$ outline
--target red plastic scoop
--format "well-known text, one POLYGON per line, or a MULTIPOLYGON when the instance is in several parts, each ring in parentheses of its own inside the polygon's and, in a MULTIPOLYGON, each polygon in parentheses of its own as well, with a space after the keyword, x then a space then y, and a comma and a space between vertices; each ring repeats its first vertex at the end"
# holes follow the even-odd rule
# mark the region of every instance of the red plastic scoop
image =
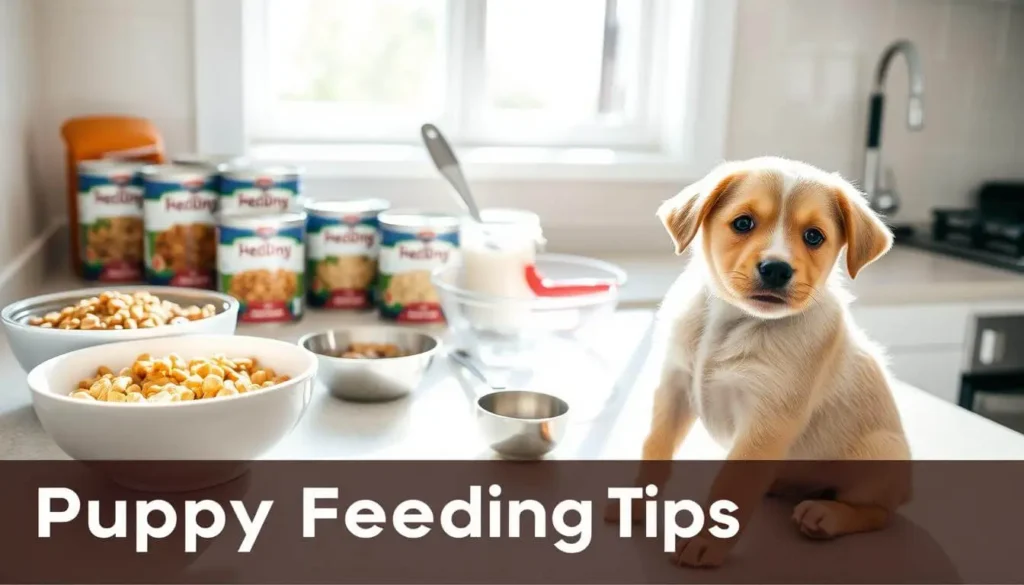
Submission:
POLYGON ((527 284, 534 294, 539 297, 559 297, 585 295, 609 291, 617 283, 612 281, 593 279, 579 279, 556 281, 543 277, 537 270, 536 265, 527 265, 525 269, 525 276, 527 284))

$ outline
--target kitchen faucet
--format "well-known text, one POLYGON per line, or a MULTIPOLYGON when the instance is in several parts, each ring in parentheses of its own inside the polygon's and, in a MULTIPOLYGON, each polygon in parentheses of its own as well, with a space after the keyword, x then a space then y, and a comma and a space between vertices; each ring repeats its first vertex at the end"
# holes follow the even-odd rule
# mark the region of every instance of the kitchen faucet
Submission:
POLYGON ((889 69, 895 57, 902 54, 907 62, 909 83, 908 114, 907 122, 909 130, 916 131, 922 129, 924 120, 923 99, 924 84, 923 73, 919 54, 915 46, 909 40, 898 40, 887 47, 883 53, 877 67, 874 89, 870 99, 867 142, 865 161, 863 188, 869 204, 876 212, 892 216, 899 208, 899 197, 894 189, 891 179, 888 186, 883 188, 881 184, 882 165, 881 154, 881 137, 885 97, 885 83, 889 69))

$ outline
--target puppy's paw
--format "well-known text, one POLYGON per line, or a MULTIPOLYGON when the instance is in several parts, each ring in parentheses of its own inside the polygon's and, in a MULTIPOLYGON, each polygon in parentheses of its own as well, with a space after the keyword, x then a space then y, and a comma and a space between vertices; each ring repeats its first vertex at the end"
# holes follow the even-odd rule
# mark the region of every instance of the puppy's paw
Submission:
POLYGON ((697 568, 712 568, 721 566, 727 557, 730 547, 726 541, 702 535, 699 535, 693 538, 681 540, 671 558, 675 565, 697 568))
POLYGON ((803 535, 815 539, 831 539, 841 535, 840 519, 836 511, 826 502, 815 500, 806 500, 795 506, 792 518, 803 535))
MULTIPOLYGON (((604 513, 604 518, 607 523, 618 524, 621 516, 620 502, 617 500, 607 502, 604 513)), ((633 500, 631 507, 631 524, 640 524, 644 522, 645 516, 645 507, 643 501, 633 500)))

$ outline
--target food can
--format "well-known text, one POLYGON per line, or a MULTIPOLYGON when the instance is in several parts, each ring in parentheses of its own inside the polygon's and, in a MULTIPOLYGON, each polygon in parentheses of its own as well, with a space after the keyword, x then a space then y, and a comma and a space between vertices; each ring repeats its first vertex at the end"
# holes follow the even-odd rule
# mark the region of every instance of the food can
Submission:
POLYGON ((171 160, 172 164, 177 164, 189 166, 204 166, 212 169, 225 170, 233 166, 238 168, 243 167, 248 163, 246 158, 238 155, 216 154, 183 153, 174 156, 171 160))
POLYGON ((297 167, 287 166, 266 166, 237 164, 227 166, 221 174, 219 208, 226 213, 277 213, 301 211, 300 190, 300 171, 297 167))
POLYGON ((376 278, 380 243, 378 215, 390 207, 390 203, 381 199, 365 199, 353 201, 328 201, 307 203, 305 207, 307 215, 307 297, 310 306, 340 309, 361 309, 371 307, 373 284, 376 278))
POLYGON ((382 318, 401 322, 420 323, 440 322, 444 320, 439 297, 431 281, 431 274, 436 268, 456 259, 459 252, 459 218, 448 215, 401 210, 382 213, 378 218, 381 236, 378 279, 375 288, 375 298, 382 318))
POLYGON ((248 159, 239 155, 211 154, 183 153, 172 157, 171 162, 177 165, 183 165, 193 167, 202 167, 207 169, 214 173, 215 187, 218 194, 221 192, 221 175, 228 169, 234 167, 240 168, 248 164, 248 159))
POLYGON ((215 282, 217 247, 215 209, 217 201, 216 183, 217 173, 203 166, 172 165, 147 166, 141 172, 144 185, 145 263, 146 280, 149 284, 204 288, 214 288, 215 282))
POLYGON ((243 322, 270 322, 298 320, 302 316, 304 301, 305 226, 306 214, 299 212, 272 214, 231 214, 221 212, 218 216, 218 250, 217 257, 219 290, 235 297, 240 303, 239 319, 243 322))
POLYGON ((78 162, 78 196, 80 251, 84 278, 88 280, 111 282, 128 282, 141 280, 143 275, 143 212, 142 203, 143 189, 139 170, 143 165, 139 163, 109 160, 92 160, 78 162))

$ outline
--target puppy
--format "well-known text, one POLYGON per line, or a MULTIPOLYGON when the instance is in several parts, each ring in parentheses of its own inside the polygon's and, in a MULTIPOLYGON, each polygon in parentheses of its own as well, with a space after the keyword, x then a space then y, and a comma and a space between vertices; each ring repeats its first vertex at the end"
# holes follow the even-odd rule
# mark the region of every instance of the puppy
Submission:
MULTIPOLYGON (((662 205, 657 214, 673 240, 677 255, 693 247, 690 263, 666 297, 659 314, 659 332, 667 337, 667 353, 655 399, 652 426, 644 445, 638 485, 663 485, 668 479, 668 465, 655 463, 671 459, 698 417, 714 439, 729 450, 728 460, 761 460, 765 464, 724 466, 712 487, 711 500, 730 499, 737 503, 741 529, 766 492, 786 489, 809 495, 811 489, 828 489, 835 499, 804 499, 794 510, 793 520, 808 537, 827 538, 883 528, 895 508, 910 498, 909 468, 901 463, 895 473, 813 478, 815 466, 798 467, 786 460, 908 460, 910 453, 879 352, 851 321, 836 265, 844 249, 846 270, 851 278, 892 247, 892 235, 853 186, 838 176, 801 163, 775 157, 724 164, 662 205)), ((722 540, 702 535, 681 543, 674 559, 688 566, 714 566, 722 563, 736 539, 722 540)))

